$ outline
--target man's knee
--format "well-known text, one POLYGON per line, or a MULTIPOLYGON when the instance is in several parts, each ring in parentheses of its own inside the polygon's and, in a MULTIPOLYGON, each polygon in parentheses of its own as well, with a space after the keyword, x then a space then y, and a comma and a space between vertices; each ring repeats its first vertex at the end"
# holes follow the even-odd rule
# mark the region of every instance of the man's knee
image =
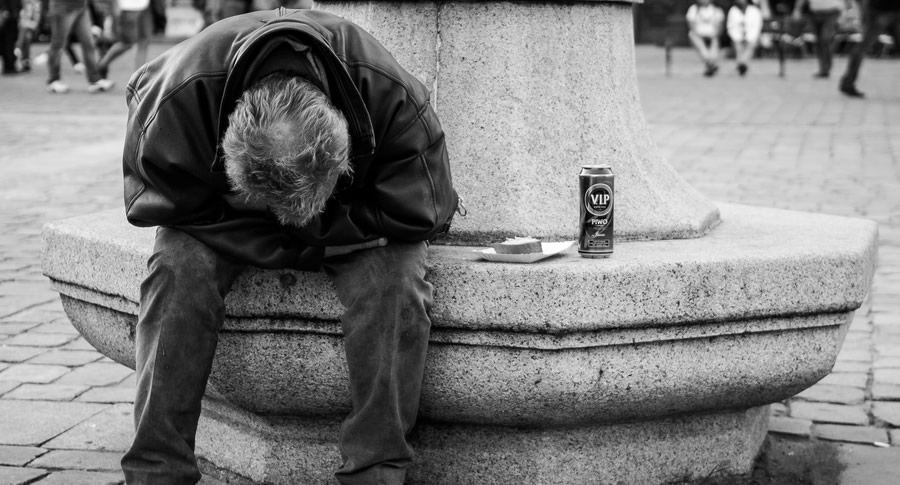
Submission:
POLYGON ((161 283, 189 291, 193 288, 198 290, 205 285, 215 286, 217 282, 217 267, 218 257, 213 250, 184 232, 164 227, 160 227, 157 232, 154 252, 148 263, 149 274, 147 280, 150 281, 162 279, 161 283))

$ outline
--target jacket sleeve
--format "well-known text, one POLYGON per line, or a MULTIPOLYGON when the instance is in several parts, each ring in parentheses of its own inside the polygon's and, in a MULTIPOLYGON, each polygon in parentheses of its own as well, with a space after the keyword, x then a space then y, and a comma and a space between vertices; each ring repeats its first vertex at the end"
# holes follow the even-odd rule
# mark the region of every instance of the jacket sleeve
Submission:
POLYGON ((448 153, 446 148, 444 134, 437 117, 429 102, 425 101, 416 110, 411 120, 389 131, 377 152, 371 176, 371 203, 365 210, 369 225, 378 233, 393 239, 412 241, 430 240, 448 229, 458 203, 458 198, 452 184, 448 153))
POLYGON ((233 261, 268 268, 292 268, 312 270, 318 267, 325 248, 305 246, 290 235, 267 211, 236 208, 224 199, 229 187, 224 174, 211 172, 210 165, 215 155, 215 131, 201 118, 186 114, 203 108, 217 93, 207 91, 198 84, 182 88, 178 95, 159 103, 153 99, 152 90, 147 90, 145 98, 140 97, 141 90, 129 86, 128 95, 129 113, 123 157, 126 215, 131 224, 142 227, 162 225, 182 230, 233 261))

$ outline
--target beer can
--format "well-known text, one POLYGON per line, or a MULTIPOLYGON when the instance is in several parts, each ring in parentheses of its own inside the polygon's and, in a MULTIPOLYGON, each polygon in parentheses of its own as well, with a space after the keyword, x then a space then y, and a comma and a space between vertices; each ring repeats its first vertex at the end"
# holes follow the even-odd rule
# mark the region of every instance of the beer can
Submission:
POLYGON ((613 251, 614 213, 614 175, 609 165, 584 165, 579 175, 580 210, 579 231, 579 252, 583 257, 592 258, 601 258, 610 256, 613 251))

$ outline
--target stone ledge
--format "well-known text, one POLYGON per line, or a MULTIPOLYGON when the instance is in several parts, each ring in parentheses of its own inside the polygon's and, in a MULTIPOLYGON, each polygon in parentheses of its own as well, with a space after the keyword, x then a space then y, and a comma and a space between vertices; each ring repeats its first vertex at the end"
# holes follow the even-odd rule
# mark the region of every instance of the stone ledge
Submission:
MULTIPOLYGON (((574 247, 561 256, 528 266, 482 262, 470 247, 434 246, 430 252, 428 279, 434 284, 436 297, 432 313, 435 327, 448 329, 531 332, 554 334, 588 332, 603 329, 677 325, 849 311, 860 307, 872 280, 878 228, 873 221, 745 206, 721 204, 723 222, 704 239, 621 242, 611 258, 597 261, 579 257, 574 247)), ((43 235, 43 272, 67 292, 83 286, 89 293, 122 298, 111 307, 133 314, 153 243, 154 230, 129 227, 118 209, 46 224, 43 235)), ((289 271, 250 270, 240 277, 227 301, 229 315, 236 317, 337 321, 342 310, 324 274, 289 271)))

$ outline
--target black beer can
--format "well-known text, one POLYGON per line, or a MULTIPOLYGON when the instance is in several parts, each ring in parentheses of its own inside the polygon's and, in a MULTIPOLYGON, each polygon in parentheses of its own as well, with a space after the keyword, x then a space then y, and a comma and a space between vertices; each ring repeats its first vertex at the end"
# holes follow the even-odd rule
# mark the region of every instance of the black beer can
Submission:
POLYGON ((579 229, 579 252, 583 257, 594 258, 608 257, 613 253, 614 175, 609 165, 584 165, 579 175, 580 212, 579 229))

